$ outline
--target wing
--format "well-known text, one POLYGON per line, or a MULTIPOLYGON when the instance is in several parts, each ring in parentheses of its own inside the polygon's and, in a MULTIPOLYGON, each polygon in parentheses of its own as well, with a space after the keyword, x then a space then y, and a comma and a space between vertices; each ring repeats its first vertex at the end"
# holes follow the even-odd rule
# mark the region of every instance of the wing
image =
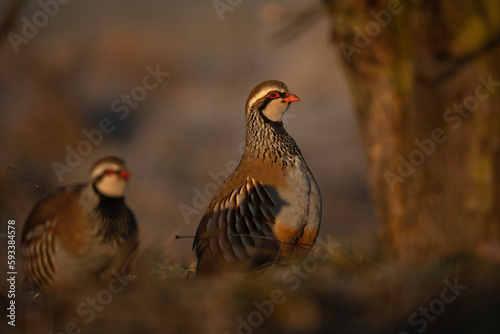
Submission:
MULTIPOLYGON (((59 212, 61 208, 69 208, 68 198, 77 196, 83 185, 74 186, 62 188, 55 192, 48 195, 35 205, 27 219, 23 229, 22 240, 22 251, 24 263, 29 279, 39 288, 46 291, 54 285, 58 271, 57 263, 55 259, 56 245, 56 230, 64 227, 66 221, 72 221, 70 217, 59 212)), ((71 240, 74 246, 78 246, 74 239, 71 240)))
POLYGON ((26 233, 23 243, 23 256, 26 269, 30 279, 35 285, 43 290, 46 290, 54 284, 56 272, 56 267, 54 257, 55 246, 54 243, 54 237, 55 227, 57 223, 56 219, 50 220, 37 224, 35 228, 26 233))
POLYGON ((272 262, 279 253, 279 244, 273 234, 273 226, 275 222, 275 218, 271 210, 275 205, 266 187, 259 182, 251 178, 247 178, 247 180, 241 187, 233 189, 229 194, 214 203, 212 203, 200 222, 193 245, 198 259, 197 272, 202 274, 215 271, 221 267, 235 267, 242 266, 249 269, 257 267, 267 262, 272 262))
POLYGON ((23 230, 22 241, 22 246, 23 258, 28 277, 37 287, 43 290, 48 290, 54 283, 57 270, 56 263, 54 258, 55 250, 55 232, 58 219, 56 215, 49 209, 50 203, 57 199, 58 193, 50 194, 39 202, 33 209, 27 219, 23 230))

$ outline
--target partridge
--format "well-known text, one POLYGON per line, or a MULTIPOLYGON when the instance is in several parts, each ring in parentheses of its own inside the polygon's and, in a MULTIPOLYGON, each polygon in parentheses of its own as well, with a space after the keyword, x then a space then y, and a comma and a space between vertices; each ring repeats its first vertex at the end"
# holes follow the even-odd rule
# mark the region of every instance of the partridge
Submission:
POLYGON ((116 157, 107 157, 96 162, 91 170, 89 183, 72 185, 60 188, 54 192, 49 194, 37 203, 29 215, 24 226, 22 237, 22 250, 27 276, 37 289, 45 292, 60 288, 73 288, 80 289, 98 284, 111 277, 113 270, 121 271, 129 268, 138 245, 138 232, 134 215, 125 203, 124 195, 128 181, 132 174, 124 168, 124 162, 116 157))
POLYGON ((290 93, 284 83, 274 80, 269 80, 261 83, 252 90, 246 102, 246 137, 244 153, 238 166, 216 192, 199 224, 193 245, 197 258, 197 274, 201 275, 236 270, 250 271, 275 263, 289 260, 294 257, 305 255, 314 245, 320 227, 322 203, 319 188, 296 143, 284 128, 282 118, 292 102, 298 102, 300 98, 290 93))

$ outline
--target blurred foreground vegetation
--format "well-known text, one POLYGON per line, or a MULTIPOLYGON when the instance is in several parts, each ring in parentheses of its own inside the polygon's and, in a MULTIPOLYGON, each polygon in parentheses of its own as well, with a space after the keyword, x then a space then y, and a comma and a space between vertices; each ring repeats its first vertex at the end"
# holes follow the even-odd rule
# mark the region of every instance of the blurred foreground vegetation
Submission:
MULTIPOLYGON (((30 301, 26 295, 17 298, 18 306, 15 333, 289 333, 423 333, 496 333, 500 327, 497 320, 500 307, 500 266, 498 260, 487 259, 477 254, 466 254, 418 266, 394 262, 382 261, 373 257, 348 255, 341 245, 330 243, 328 248, 318 247, 304 260, 243 276, 233 275, 210 279, 194 278, 192 266, 160 263, 151 256, 143 262, 149 262, 132 281, 115 281, 99 289, 82 292, 68 292, 56 297, 45 297, 37 301, 30 301)), ((0 327, 3 333, 14 332, 3 322, 0 327)))

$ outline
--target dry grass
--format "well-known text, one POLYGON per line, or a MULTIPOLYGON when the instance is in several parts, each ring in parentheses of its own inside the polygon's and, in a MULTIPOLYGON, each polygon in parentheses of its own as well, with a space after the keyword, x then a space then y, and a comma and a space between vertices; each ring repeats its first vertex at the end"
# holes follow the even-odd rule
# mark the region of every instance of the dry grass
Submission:
MULTIPOLYGON (((500 266, 496 263, 465 254, 438 262, 415 265, 348 256, 341 248, 334 248, 324 261, 318 261, 314 255, 305 260, 282 266, 277 266, 263 272, 246 275, 233 275, 209 279, 192 277, 192 265, 158 263, 144 270, 119 293, 113 294, 110 301, 102 290, 69 293, 56 297, 45 297, 37 303, 18 296, 18 317, 16 331, 20 333, 62 333, 69 322, 74 321, 83 333, 397 333, 405 330, 411 333, 492 333, 500 327, 496 320, 500 299, 500 288, 497 283, 500 272, 500 266), (444 280, 464 287, 451 303, 443 303, 444 309, 440 310, 438 300, 443 299, 444 280), (415 316, 413 325, 408 322, 413 312, 419 312, 420 308, 427 308, 438 313, 432 321, 424 321, 424 316, 415 316), (77 311, 79 304, 88 302, 89 298, 96 298, 97 304, 94 320, 88 321, 90 306, 77 311), (246 328, 241 327, 242 320, 248 324, 246 328)), ((451 299, 453 292, 444 292, 445 298, 451 299)), ((5 334, 5 321, 0 327, 5 334)))

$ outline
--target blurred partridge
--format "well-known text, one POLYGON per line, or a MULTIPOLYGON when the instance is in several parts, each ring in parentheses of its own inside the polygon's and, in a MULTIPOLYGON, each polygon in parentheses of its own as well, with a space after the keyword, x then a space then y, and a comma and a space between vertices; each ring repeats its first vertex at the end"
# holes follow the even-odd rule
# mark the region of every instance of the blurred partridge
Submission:
POLYGON ((134 215, 125 203, 124 195, 128 181, 131 175, 124 167, 124 161, 115 157, 108 157, 97 161, 90 172, 90 183, 72 185, 63 187, 48 195, 36 204, 26 221, 22 236, 23 257, 28 278, 39 290, 48 291, 61 287, 79 289, 101 283, 108 279, 114 270, 121 272, 131 264, 138 245, 138 232, 134 215))
POLYGON ((319 188, 296 143, 284 128, 282 118, 292 102, 298 102, 299 98, 289 92, 287 86, 280 81, 270 80, 261 83, 252 90, 246 102, 246 139, 244 152, 241 161, 235 170, 220 187, 214 196, 198 227, 193 245, 197 258, 197 273, 200 275, 216 273, 222 271, 250 271, 307 254, 314 244, 320 227, 322 203, 319 188))

